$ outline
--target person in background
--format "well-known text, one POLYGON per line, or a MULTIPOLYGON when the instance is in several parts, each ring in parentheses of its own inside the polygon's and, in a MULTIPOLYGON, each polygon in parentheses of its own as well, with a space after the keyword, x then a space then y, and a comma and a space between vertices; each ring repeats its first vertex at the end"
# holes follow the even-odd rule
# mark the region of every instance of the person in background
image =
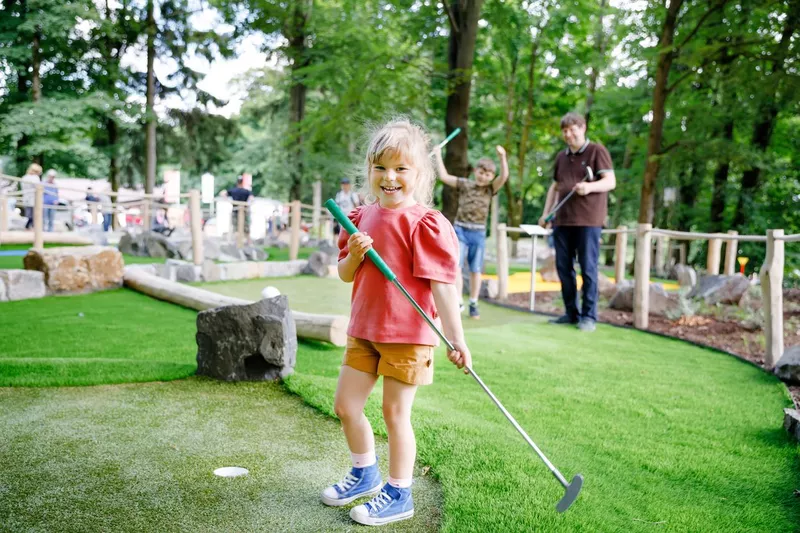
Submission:
MULTIPOLYGON (((357 192, 353 191, 351 187, 351 181, 347 178, 342 178, 340 182, 340 191, 338 191, 335 197, 335 202, 346 215, 356 208, 362 205, 362 202, 357 192)), ((334 233, 338 236, 340 229, 339 224, 334 219, 334 233)))
POLYGON ((104 193, 100 195, 100 201, 102 205, 103 221, 103 231, 107 232, 111 229, 113 220, 114 212, 114 207, 111 199, 109 195, 104 193))
POLYGON ((609 151, 602 144, 590 142, 586 137, 586 122, 582 115, 572 112, 566 114, 561 121, 562 136, 567 145, 566 149, 559 152, 556 158, 553 180, 548 192, 543 213, 538 223, 544 228, 547 216, 560 198, 564 198, 573 190, 577 193, 560 208, 554 219, 553 230, 557 269, 562 288, 562 297, 565 304, 565 314, 549 321, 554 324, 576 324, 583 333, 595 331, 597 316, 599 245, 602 230, 607 214, 608 192, 616 188, 616 179, 609 151), (583 300, 579 311, 574 262, 576 255, 581 268, 583 300), (597 181, 589 182, 583 181, 588 166, 592 169, 597 181))
POLYGON ((40 178, 42 174, 42 167, 35 163, 30 165, 22 179, 21 189, 25 215, 28 219, 25 229, 31 229, 33 226, 33 214, 35 198, 35 185, 41 182, 40 178))
POLYGON ((54 169, 49 169, 46 174, 46 184, 44 188, 43 202, 44 206, 44 213, 45 231, 52 232, 54 228, 54 218, 56 211, 55 207, 58 203, 59 199, 58 193, 58 189, 55 185, 54 181, 57 174, 54 169))

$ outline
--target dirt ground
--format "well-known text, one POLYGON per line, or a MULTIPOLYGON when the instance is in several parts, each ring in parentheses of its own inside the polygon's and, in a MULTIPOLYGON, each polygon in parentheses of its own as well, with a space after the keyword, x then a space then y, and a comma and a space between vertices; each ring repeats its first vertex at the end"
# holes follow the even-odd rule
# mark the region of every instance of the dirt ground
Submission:
MULTIPOLYGON (((759 322, 763 322, 759 311, 760 303, 752 295, 748 309, 732 305, 702 306, 692 315, 683 315, 674 319, 651 313, 648 330, 657 333, 712 347, 735 355, 764 367, 765 337, 759 322)), ((800 345, 800 289, 787 289, 784 293, 784 346, 800 345)), ((598 321, 620 326, 633 326, 633 313, 608 308, 608 301, 600 297, 598 321)), ((560 293, 549 293, 536 292, 535 307, 537 312, 558 315, 564 312, 560 293)), ((529 309, 530 292, 510 294, 506 303, 520 308, 529 309)), ((796 406, 800 407, 800 386, 788 386, 796 406)))

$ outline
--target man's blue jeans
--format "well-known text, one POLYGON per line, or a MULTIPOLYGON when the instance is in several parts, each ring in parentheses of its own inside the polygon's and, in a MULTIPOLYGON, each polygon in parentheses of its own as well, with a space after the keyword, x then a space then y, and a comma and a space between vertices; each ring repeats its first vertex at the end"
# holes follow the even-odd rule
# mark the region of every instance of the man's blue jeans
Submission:
POLYGON ((566 315, 575 322, 584 317, 597 321, 598 283, 598 267, 601 231, 601 227, 571 226, 554 227, 553 233, 556 257, 556 265, 562 289, 562 296, 565 303, 566 315), (582 294, 583 300, 580 314, 578 308, 576 277, 574 262, 577 255, 583 281, 582 294))

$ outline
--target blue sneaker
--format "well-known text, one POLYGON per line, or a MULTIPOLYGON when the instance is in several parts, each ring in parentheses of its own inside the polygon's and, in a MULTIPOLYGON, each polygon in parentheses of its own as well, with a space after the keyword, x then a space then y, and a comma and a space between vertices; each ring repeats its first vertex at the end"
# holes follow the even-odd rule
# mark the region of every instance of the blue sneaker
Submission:
POLYGON ((368 503, 356 506, 351 510, 350 515, 353 520, 363 525, 378 526, 411 518, 414 514, 413 500, 410 488, 396 488, 387 483, 383 487, 378 495, 371 499, 368 503))
POLYGON ((321 497, 324 504, 331 506, 342 506, 351 502, 360 497, 367 496, 371 496, 379 492, 382 484, 380 473, 377 464, 361 468, 353 467, 341 482, 335 484, 327 488, 322 492, 321 497))

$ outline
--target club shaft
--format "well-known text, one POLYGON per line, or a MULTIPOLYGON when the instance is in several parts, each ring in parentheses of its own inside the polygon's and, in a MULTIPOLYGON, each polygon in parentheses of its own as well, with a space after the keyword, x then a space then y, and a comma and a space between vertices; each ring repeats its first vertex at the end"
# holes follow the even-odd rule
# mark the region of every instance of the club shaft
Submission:
MULTIPOLYGON (((468 372, 476 381, 492 400, 499 409, 518 431, 546 465, 557 480, 561 483, 564 488, 567 488, 569 484, 560 472, 548 459, 522 428, 514 418, 484 383, 471 367, 467 367, 468 372)), ((418 304, 399 281, 396 277, 392 282, 404 295, 407 299, 417 311, 451 351, 456 349, 436 324, 418 304)))

